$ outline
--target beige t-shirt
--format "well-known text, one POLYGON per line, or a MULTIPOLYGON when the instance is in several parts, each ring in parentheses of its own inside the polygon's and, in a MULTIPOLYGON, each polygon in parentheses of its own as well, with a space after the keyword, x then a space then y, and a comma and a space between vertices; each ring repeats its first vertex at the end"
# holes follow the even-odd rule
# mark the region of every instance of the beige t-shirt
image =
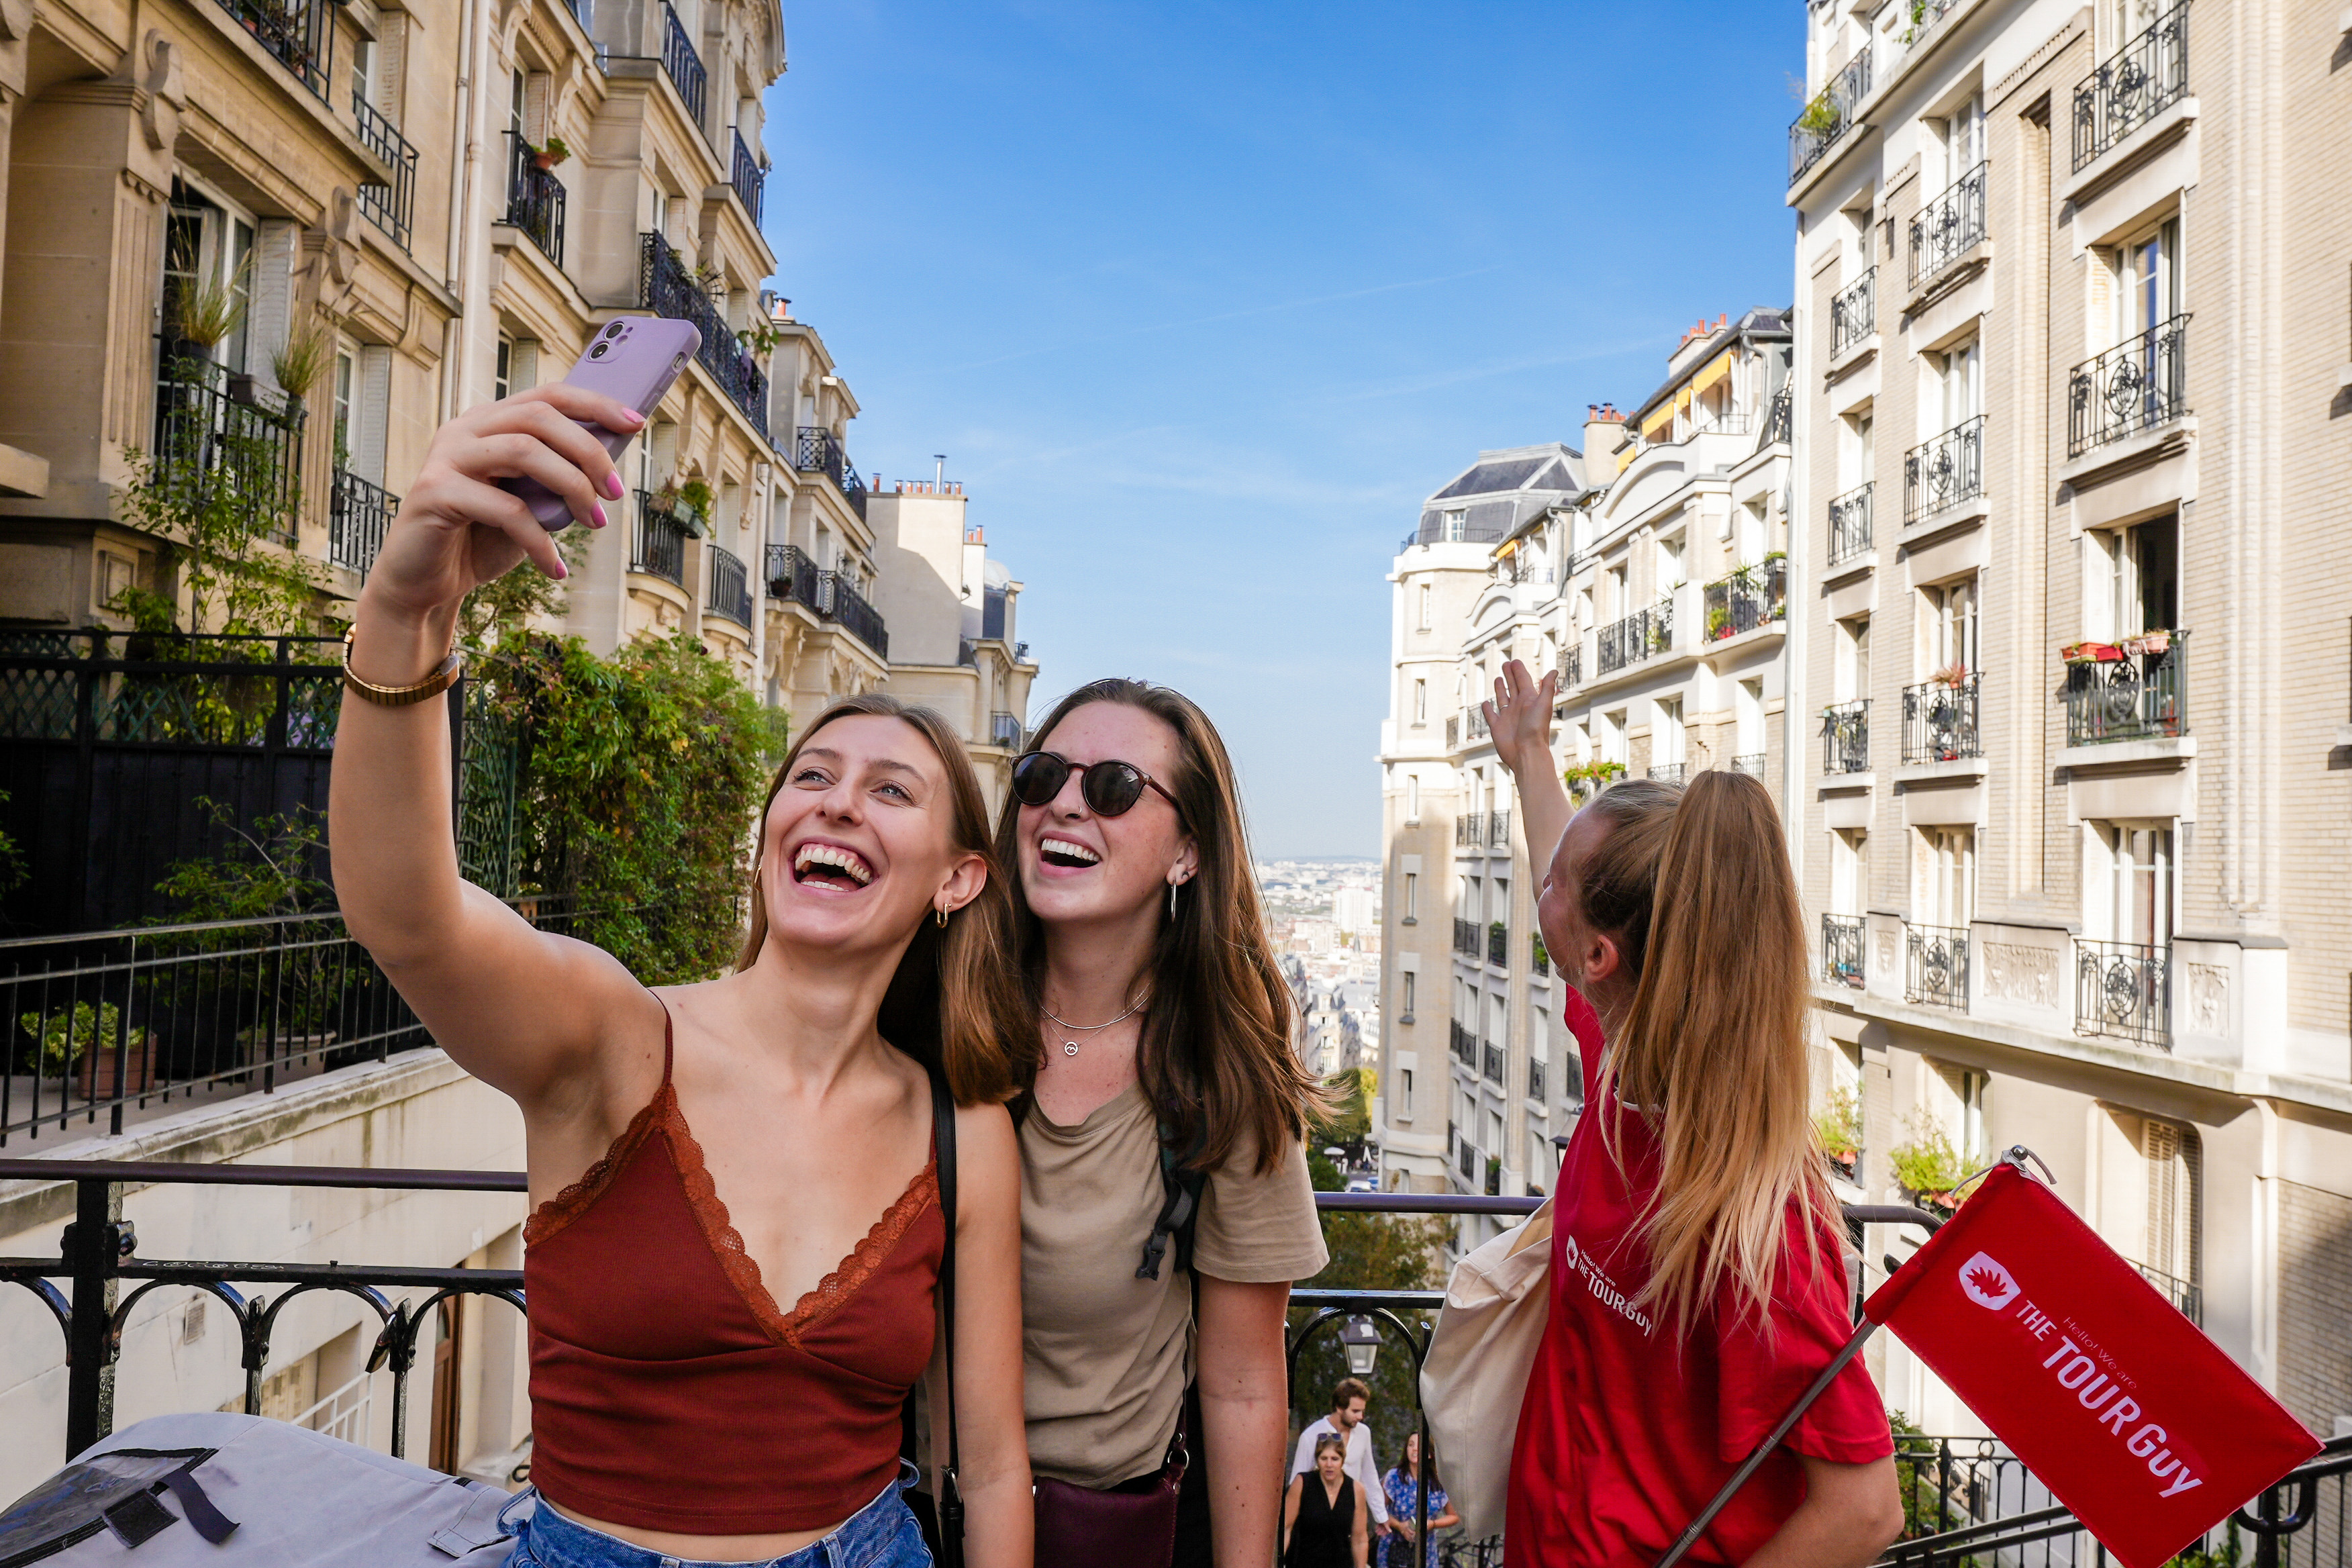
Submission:
MULTIPOLYGON (((1057 1126, 1033 1104, 1022 1124, 1025 1403, 1031 1462, 1034 1473, 1099 1489, 1159 1468, 1187 1384, 1193 1334, 1191 1281, 1175 1267, 1173 1239, 1157 1280, 1136 1278, 1143 1246, 1164 1202, 1156 1119, 1140 1085, 1131 1085, 1073 1127, 1057 1126)), ((1244 1137, 1205 1183, 1194 1234, 1194 1266, 1202 1275, 1238 1283, 1289 1282, 1318 1273, 1328 1261, 1302 1145, 1293 1145, 1270 1177, 1255 1174, 1254 1140, 1244 1137)))

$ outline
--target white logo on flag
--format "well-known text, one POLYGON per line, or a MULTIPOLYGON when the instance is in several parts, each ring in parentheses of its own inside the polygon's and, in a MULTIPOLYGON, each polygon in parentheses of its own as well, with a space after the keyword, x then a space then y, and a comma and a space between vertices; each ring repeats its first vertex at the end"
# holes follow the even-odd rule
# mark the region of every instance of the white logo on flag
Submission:
POLYGON ((1565 1235, 1563 1238, 1563 1252, 1565 1264, 1571 1269, 1579 1268, 1579 1248, 1573 1235, 1565 1235))
POLYGON ((1980 1306, 1996 1310, 2005 1308, 2020 1295, 2021 1288, 2007 1268, 1985 1253, 1979 1251, 1959 1270, 1959 1282, 1968 1297, 1980 1306))

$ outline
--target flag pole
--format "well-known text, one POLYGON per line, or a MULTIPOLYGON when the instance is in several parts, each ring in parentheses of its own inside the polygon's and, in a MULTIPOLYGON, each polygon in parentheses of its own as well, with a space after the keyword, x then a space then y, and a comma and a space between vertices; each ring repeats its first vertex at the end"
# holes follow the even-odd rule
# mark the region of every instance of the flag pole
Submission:
POLYGON ((1878 1325, 1865 1317, 1836 1357, 1831 1361, 1800 1399, 1759 1443, 1705 1509, 1659 1560, 1654 1568, 1675 1568, 1711 1522, 1801 1418, 1861 1351, 1878 1325))

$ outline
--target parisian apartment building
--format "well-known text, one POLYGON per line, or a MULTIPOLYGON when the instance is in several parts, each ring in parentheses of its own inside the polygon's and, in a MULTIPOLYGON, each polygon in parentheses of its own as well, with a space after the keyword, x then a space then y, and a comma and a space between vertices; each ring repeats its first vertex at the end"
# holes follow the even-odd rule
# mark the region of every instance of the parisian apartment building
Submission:
MULTIPOLYGON (((1886 1202, 1904 1170, 1927 1185, 2026 1144, 2050 1166, 2063 1198, 2316 1432, 2345 1432, 2352 1402, 2352 895, 2343 873, 2352 756, 2344 584, 2352 577, 2352 16, 2325 5, 2103 0, 2092 6, 1931 0, 1925 5, 1814 5, 1807 10, 1809 102, 1789 133, 1797 310, 1789 725, 1790 839, 1819 939, 1817 988, 1835 1116, 1851 1123, 1852 1194, 1886 1202)), ((1977 1429, 1927 1371, 1890 1343, 1878 1368, 1887 1397, 1933 1431, 1977 1429)), ((1863 1250, 1871 1277, 1906 1245, 1875 1231, 1863 1250)))
MULTIPOLYGON (((1540 878, 1479 706, 1509 659, 1559 678, 1555 761, 1580 798, 1622 776, 1680 780, 1704 767, 1740 768, 1785 795, 1786 494, 1790 470, 1790 312, 1761 308, 1698 322, 1671 349, 1661 382, 1638 403, 1590 407, 1580 448, 1558 444, 1484 452, 1428 498, 1392 564, 1391 694, 1382 741, 1385 871, 1380 1124, 1386 1181, 1407 1190, 1515 1194, 1548 1191, 1582 1097, 1581 1062, 1560 1016, 1566 1000, 1533 921, 1540 878)), ((1471 1220, 1462 1237, 1475 1244, 1488 1222, 1471 1220)))
MULTIPOLYGON (((890 480, 853 465, 848 437, 859 406, 819 331, 766 285, 778 263, 761 95, 785 69, 783 16, 772 0, 168 0, 131 9, 29 0, 0 11, 0 647, 30 658, 89 658, 91 630, 128 631, 121 592, 180 593, 163 550, 124 505, 144 461, 226 450, 284 495, 291 521, 279 548, 317 566, 322 622, 353 598, 436 426, 461 409, 556 378, 617 317, 654 315, 694 321, 702 345, 629 452, 612 529, 566 536, 575 566, 556 629, 605 654, 646 635, 694 634, 798 729, 837 696, 884 689, 939 707, 970 744, 994 804, 1022 742, 1035 666, 1017 632, 1020 589, 947 472, 890 480), (282 385, 278 370, 308 340, 315 377, 282 385)), ((0 1156, 516 1171, 523 1159, 513 1107, 429 1048, 374 1060, 238 1076, 199 1094, 145 1094, 144 1066, 78 1092, 122 1106, 40 1122, 29 1076, 0 1081, 0 1156)), ((131 1186, 122 1199, 144 1257, 519 1268, 520 1195, 131 1186)), ((509 1486, 527 1471, 529 1419, 520 1317, 494 1299, 434 1308, 407 1405, 406 1455, 509 1486)), ((277 1315, 259 1408, 378 1447, 391 1444, 390 1374, 368 1367, 378 1319, 351 1294, 317 1292, 277 1315)), ((114 1418, 244 1403, 235 1319, 222 1300, 172 1288, 142 1294, 122 1320, 114 1418)), ((12 1289, 31 1310, 0 1332, 0 1495, 15 1496, 63 1460, 68 1370, 37 1297, 12 1289)), ((73 1190, 48 1181, 0 1181, 0 1256, 56 1255, 73 1190)))

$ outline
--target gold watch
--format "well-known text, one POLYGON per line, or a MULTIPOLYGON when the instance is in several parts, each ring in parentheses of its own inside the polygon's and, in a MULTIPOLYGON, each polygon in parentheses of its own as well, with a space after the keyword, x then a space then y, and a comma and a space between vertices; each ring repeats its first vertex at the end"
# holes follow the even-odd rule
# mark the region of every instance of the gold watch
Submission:
POLYGON ((346 630, 343 674, 347 689, 364 700, 383 706, 400 707, 422 702, 444 692, 456 681, 464 663, 457 649, 454 637, 450 649, 436 668, 423 680, 407 686, 389 687, 373 684, 358 676, 350 667, 355 627, 346 630))

